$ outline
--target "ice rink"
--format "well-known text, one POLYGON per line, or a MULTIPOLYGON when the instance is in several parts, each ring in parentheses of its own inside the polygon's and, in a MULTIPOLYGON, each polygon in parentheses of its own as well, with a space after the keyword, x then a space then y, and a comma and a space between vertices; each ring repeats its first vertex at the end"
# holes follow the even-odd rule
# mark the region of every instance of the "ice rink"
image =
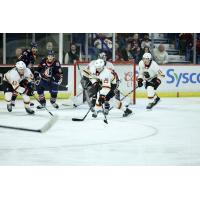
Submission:
MULTIPOLYGON (((61 106, 59 110, 55 110, 48 103, 48 107, 54 115, 59 116, 54 125, 45 133, 30 132, 0 128, 0 165, 92 165, 182 165, 200 165, 200 98, 163 98, 161 102, 151 111, 146 111, 145 108, 147 101, 146 99, 137 99, 137 104, 132 107, 134 113, 130 117, 122 118, 122 112, 113 108, 108 116, 108 124, 104 124, 102 114, 99 114, 98 118, 93 119, 90 113, 84 122, 72 122, 71 117, 83 117, 89 108, 85 105, 75 108, 62 106, 63 100, 58 101, 61 106)), ((49 121, 50 117, 49 113, 44 110, 35 112, 37 113, 33 116, 26 114, 21 100, 18 100, 12 113, 8 113, 6 109, 6 102, 0 101, 0 125, 4 125, 35 129, 41 128, 49 121)), ((35 101, 35 106, 39 104, 35 101)))

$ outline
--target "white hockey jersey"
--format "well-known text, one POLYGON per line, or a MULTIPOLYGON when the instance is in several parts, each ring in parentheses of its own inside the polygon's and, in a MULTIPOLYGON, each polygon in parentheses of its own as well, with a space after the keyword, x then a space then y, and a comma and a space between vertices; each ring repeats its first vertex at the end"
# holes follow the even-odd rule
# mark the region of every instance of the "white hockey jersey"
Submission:
POLYGON ((144 80, 149 81, 156 77, 161 78, 165 76, 162 71, 161 71, 159 66, 156 62, 152 60, 151 65, 148 67, 146 67, 142 59, 139 63, 139 73, 138 78, 142 78, 144 80), (148 72, 150 76, 149 78, 145 78, 144 76, 144 72, 148 72))
POLYGON ((111 88, 111 84, 115 84, 116 82, 116 77, 112 72, 112 71, 107 68, 104 68, 102 72, 99 75, 99 79, 101 80, 102 84, 102 90, 101 88, 100 94, 105 95, 107 95, 111 88))
MULTIPOLYGON (((83 70, 83 75, 91 80, 92 83, 96 81, 97 78, 98 80, 98 77, 96 72, 95 61, 97 60, 92 60, 83 70)), ((106 62, 106 65, 103 67, 109 69, 110 71, 114 70, 114 65, 110 62, 106 62)))
POLYGON ((20 75, 17 70, 18 69, 14 68, 10 70, 5 74, 4 73, 4 77, 3 80, 6 81, 12 85, 13 89, 20 93, 23 93, 25 90, 25 88, 19 86, 19 84, 22 80, 27 79, 29 81, 33 80, 33 75, 30 69, 28 68, 25 69, 24 74, 25 75, 20 75))

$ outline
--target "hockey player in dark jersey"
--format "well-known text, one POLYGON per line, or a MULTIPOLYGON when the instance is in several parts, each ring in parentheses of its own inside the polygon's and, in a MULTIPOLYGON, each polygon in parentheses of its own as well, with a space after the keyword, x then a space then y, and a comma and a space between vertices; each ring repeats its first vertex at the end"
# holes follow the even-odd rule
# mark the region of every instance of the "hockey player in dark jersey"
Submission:
POLYGON ((38 49, 37 43, 33 42, 32 42, 30 46, 30 49, 25 49, 22 53, 22 54, 18 59, 18 61, 23 61, 26 65, 27 67, 31 69, 32 73, 33 71, 33 66, 35 63, 36 58, 38 49))
POLYGON ((36 82, 36 89, 39 96, 39 98, 41 105, 37 106, 38 109, 42 109, 46 104, 46 98, 45 100, 44 90, 47 89, 48 89, 51 96, 50 98, 50 102, 54 108, 59 108, 58 104, 56 102, 58 91, 58 87, 61 83, 62 82, 63 74, 61 66, 59 61, 55 59, 55 55, 53 51, 49 51, 47 57, 43 59, 37 68, 34 73, 34 75, 36 82))
MULTIPOLYGON (((32 71, 30 72, 34 73, 33 67, 35 62, 38 49, 37 43, 33 42, 30 45, 30 49, 26 49, 22 52, 21 56, 18 57, 17 62, 19 61, 23 61, 26 65, 26 67, 27 67, 32 71)), ((17 97, 18 93, 16 92, 14 92, 12 96, 12 98, 11 102, 12 106, 15 106, 15 101, 17 97)), ((31 101, 30 105, 32 106, 34 105, 31 101)))

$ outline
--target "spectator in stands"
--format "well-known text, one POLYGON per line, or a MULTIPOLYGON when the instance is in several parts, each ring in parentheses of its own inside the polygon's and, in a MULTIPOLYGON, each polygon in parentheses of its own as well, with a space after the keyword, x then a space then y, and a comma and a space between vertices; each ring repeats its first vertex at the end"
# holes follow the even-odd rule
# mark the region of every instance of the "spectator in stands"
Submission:
POLYGON ((116 41, 115 46, 115 61, 120 61, 121 59, 121 52, 119 48, 119 45, 116 41))
POLYGON ((66 53, 64 63, 67 64, 74 64, 75 61, 79 61, 80 59, 79 60, 80 56, 78 50, 77 52, 77 48, 76 44, 72 43, 70 46, 70 51, 66 53))
POLYGON ((127 43, 126 48, 122 49, 121 53, 122 57, 122 60, 127 61, 133 60, 133 55, 131 47, 131 43, 127 43))
POLYGON ((179 36, 179 45, 180 55, 185 55, 188 47, 189 48, 192 46, 193 42, 193 37, 191 33, 180 33, 179 36))
POLYGON ((150 48, 147 46, 146 46, 141 50, 140 59, 138 60, 142 60, 142 58, 145 52, 146 53, 151 53, 150 48))
MULTIPOLYGON (((106 37, 106 35, 104 34, 96 34, 96 37, 94 41, 94 47, 92 53, 92 60, 95 59, 97 59, 100 52, 105 51, 103 52, 107 52, 107 58, 108 60, 112 59, 112 42, 110 38, 111 37, 106 37)), ((108 34, 107 36, 109 36, 108 34)))
POLYGON ((47 42, 46 47, 47 52, 50 51, 54 50, 53 49, 53 43, 51 42, 47 42))
POLYGON ((200 64, 200 40, 197 36, 196 52, 197 58, 197 64, 200 64))
POLYGON ((196 43, 197 41, 196 46, 196 63, 199 64, 200 64, 200 33, 197 33, 197 39, 196 43))
POLYGON ((144 47, 152 48, 151 47, 151 40, 149 38, 149 34, 145 34, 141 44, 141 48, 144 49, 144 47))
POLYGON ((138 64, 140 60, 141 50, 142 49, 138 46, 137 45, 139 44, 134 42, 134 47, 132 49, 133 57, 136 63, 138 64))
POLYGON ((158 64, 164 64, 168 63, 168 54, 165 49, 165 46, 162 44, 160 44, 157 49, 156 47, 153 51, 153 56, 155 60, 158 64))
POLYGON ((139 36, 139 34, 137 33, 135 33, 132 38, 129 38, 128 41, 129 42, 133 43, 132 44, 132 49, 134 50, 136 48, 141 48, 141 42, 139 36))
POLYGON ((15 52, 17 60, 18 60, 18 59, 22 54, 22 50, 23 52, 22 48, 16 48, 15 52))
POLYGON ((124 49, 126 46, 126 40, 128 36, 128 34, 126 33, 117 33, 117 36, 116 37, 119 45, 121 49, 124 49))
POLYGON ((96 38, 94 42, 94 46, 99 49, 107 51, 111 51, 112 47, 112 42, 109 38, 99 37, 100 38, 96 38))
POLYGON ((131 42, 131 49, 133 57, 134 60, 135 58, 135 62, 138 63, 140 58, 141 50, 141 42, 139 36, 138 32, 137 34, 136 32, 131 39, 130 37, 127 41, 131 42))

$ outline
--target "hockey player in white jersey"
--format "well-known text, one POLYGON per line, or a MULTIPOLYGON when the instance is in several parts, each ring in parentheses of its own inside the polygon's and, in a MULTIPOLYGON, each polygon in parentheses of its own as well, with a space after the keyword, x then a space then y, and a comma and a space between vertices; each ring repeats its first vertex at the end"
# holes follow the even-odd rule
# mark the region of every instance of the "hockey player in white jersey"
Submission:
POLYGON ((83 76, 81 80, 81 84, 85 93, 86 99, 90 107, 94 107, 96 102, 97 96, 98 91, 101 89, 101 84, 98 76, 100 72, 104 66, 105 64, 103 60, 101 59, 96 59, 98 60, 91 61, 86 68, 83 69, 83 76))
POLYGON ((12 110, 12 105, 11 101, 13 92, 18 92, 22 97, 24 102, 24 106, 27 113, 30 114, 34 114, 34 112, 30 107, 29 105, 30 101, 30 96, 34 95, 33 94, 34 88, 32 83, 33 77, 33 75, 30 69, 26 67, 25 63, 22 61, 18 61, 13 69, 9 70, 4 76, 3 80, 4 88, 5 99, 7 103, 7 109, 10 113, 12 110))
MULTIPOLYGON (((103 108, 103 110, 104 114, 108 114, 110 108, 110 104, 109 102, 115 95, 115 91, 117 83, 117 79, 118 80, 115 72, 104 66, 103 67, 101 66, 98 67, 98 62, 96 60, 96 66, 98 69, 98 74, 97 81, 101 83, 101 87, 99 91, 98 98, 98 99, 96 102, 95 111, 92 116, 95 117, 97 117, 98 112, 103 108)), ((132 113, 132 111, 127 107, 123 105, 125 104, 118 99, 115 99, 115 107, 124 111, 123 117, 125 117, 132 113)))
POLYGON ((146 53, 143 55, 143 59, 139 62, 139 73, 137 83, 138 83, 138 87, 142 87, 143 85, 143 80, 145 83, 145 89, 147 90, 147 94, 149 101, 149 102, 146 108, 148 110, 152 109, 152 107, 156 105, 160 100, 160 98, 156 93, 157 88, 158 88, 161 83, 161 79, 165 76, 162 71, 161 71, 159 66, 156 62, 152 60, 152 57, 150 53, 146 53))
MULTIPOLYGON (((94 60, 91 61, 83 70, 83 77, 81 81, 81 84, 83 88, 83 92, 82 92, 77 96, 73 98, 73 106, 76 107, 81 104, 87 100, 85 92, 86 88, 88 90, 92 90, 89 93, 90 98, 94 92, 95 91, 96 91, 98 86, 96 82, 92 87, 93 82, 92 84, 91 81, 91 73, 90 71, 95 69, 95 62, 98 61, 96 62, 100 61, 102 66, 103 66, 109 69, 114 71, 114 65, 110 62, 107 61, 107 57, 105 52, 101 52, 98 56, 98 59, 94 60), (95 90, 93 86, 97 87, 95 88, 95 90)), ((93 101, 93 105, 95 105, 96 99, 96 95, 94 95, 93 98, 92 103, 93 101)), ((93 80, 94 82, 94 79, 93 80)))
MULTIPOLYGON (((113 98, 114 96, 115 100, 116 107, 120 109, 121 107, 122 103, 120 100, 120 92, 119 88, 120 80, 118 75, 113 64, 111 62, 107 61, 107 56, 105 52, 101 52, 98 56, 98 58, 103 59, 105 64, 105 68, 109 69, 114 76, 115 76, 115 80, 114 83, 111 84, 111 89, 108 96, 110 97, 109 99, 113 98)), ((130 101, 129 103, 123 102, 123 104, 127 103, 126 104, 125 107, 127 108, 124 112, 123 117, 125 117, 132 113, 132 112, 129 108, 130 101)), ((124 105, 123 105, 122 107, 124 107, 124 105)))

